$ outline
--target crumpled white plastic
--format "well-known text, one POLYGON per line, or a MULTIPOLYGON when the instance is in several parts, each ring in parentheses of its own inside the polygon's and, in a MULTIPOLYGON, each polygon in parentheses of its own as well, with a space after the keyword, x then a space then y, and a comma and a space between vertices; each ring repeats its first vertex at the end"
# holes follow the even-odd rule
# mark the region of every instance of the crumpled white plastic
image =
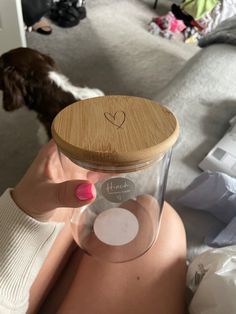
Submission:
POLYGON ((187 274, 187 286, 194 294, 189 307, 189 314, 232 314, 236 313, 236 245, 228 247, 220 248, 209 250, 196 257, 190 265, 187 274))

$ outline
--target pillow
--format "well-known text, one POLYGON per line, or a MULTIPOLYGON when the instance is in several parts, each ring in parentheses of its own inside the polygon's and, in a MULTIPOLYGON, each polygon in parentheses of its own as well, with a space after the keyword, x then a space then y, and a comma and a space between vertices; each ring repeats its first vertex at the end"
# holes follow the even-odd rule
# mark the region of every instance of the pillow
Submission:
POLYGON ((206 236, 205 241, 209 246, 218 247, 236 244, 236 179, 220 172, 210 172, 208 171, 203 173, 198 177, 188 186, 177 200, 178 204, 191 208, 205 211, 216 217, 219 221, 223 223, 221 228, 219 230, 219 225, 215 226, 217 228, 211 228, 208 235, 206 236))
POLYGON ((208 171, 203 173, 194 180, 185 190, 181 196, 177 200, 179 204, 189 207, 206 211, 212 214, 219 220, 224 223, 229 223, 234 216, 236 216, 236 179, 227 175, 223 173, 217 172, 210 172, 208 171))

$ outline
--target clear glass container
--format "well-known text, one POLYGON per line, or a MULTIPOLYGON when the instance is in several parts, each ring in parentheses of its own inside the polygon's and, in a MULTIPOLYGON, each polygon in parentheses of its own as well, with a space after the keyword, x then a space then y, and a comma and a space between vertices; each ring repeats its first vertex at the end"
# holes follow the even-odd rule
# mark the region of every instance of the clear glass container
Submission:
MULTIPOLYGON (((178 136, 178 125, 174 116, 167 109, 159 108, 158 115, 161 115, 160 123, 168 129, 168 119, 163 123, 163 117, 171 115, 171 126, 165 135, 156 125, 153 115, 146 113, 146 106, 150 101, 145 101, 144 112, 153 124, 146 133, 141 130, 138 138, 143 137, 138 143, 133 144, 129 125, 126 130, 119 130, 124 123, 122 116, 107 123, 106 112, 124 112, 127 119, 137 122, 130 112, 130 107, 124 107, 124 101, 128 102, 124 96, 106 96, 76 103, 55 118, 52 129, 52 133, 58 147, 61 163, 66 179, 85 179, 95 184, 96 190, 96 198, 94 202, 81 208, 74 209, 71 219, 71 228, 73 236, 78 245, 88 254, 106 261, 116 263, 129 261, 142 255, 150 249, 156 240, 158 235, 167 179, 172 147, 178 136), (79 126, 83 120, 84 106, 89 104, 91 112, 85 112, 92 120, 90 128, 87 122, 79 126), (93 142, 93 137, 86 139, 87 143, 77 138, 81 131, 87 134, 94 134, 96 141, 101 138, 101 143, 93 142), (98 111, 98 117, 91 118, 91 114, 94 103, 104 106, 98 111), (93 125, 99 122, 95 120, 100 120, 101 126, 104 130, 99 130, 93 125), (101 110, 105 118, 103 122, 99 116, 101 110), (125 140, 128 148, 124 151, 123 147, 125 140), (91 128, 95 129, 95 133, 91 133, 91 128), (111 100, 113 105, 111 110, 110 105, 111 100), (151 142, 147 148, 147 141, 151 142), (100 147, 99 153, 96 144, 100 147), (99 133, 99 137, 95 136, 99 133)), ((142 103, 142 98, 130 97, 134 104, 142 103)), ((143 112, 138 119, 143 119, 143 112)), ((116 113, 110 116, 116 118, 116 113)))

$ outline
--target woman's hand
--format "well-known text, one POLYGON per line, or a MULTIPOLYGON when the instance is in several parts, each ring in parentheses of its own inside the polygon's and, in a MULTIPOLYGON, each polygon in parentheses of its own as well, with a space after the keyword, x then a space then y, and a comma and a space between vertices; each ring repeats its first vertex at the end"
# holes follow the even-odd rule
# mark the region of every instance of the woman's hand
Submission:
POLYGON ((57 208, 77 208, 85 205, 93 201, 96 196, 95 186, 88 180, 89 176, 89 172, 68 161, 68 165, 66 173, 63 171, 55 142, 52 140, 42 148, 24 176, 11 193, 16 204, 26 213, 36 219, 43 221, 49 220, 57 208))

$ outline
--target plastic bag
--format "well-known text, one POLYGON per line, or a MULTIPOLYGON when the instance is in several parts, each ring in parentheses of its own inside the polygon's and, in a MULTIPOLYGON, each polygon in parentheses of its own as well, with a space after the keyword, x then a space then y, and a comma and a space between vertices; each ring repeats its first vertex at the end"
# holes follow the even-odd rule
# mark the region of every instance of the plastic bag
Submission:
POLYGON ((187 277, 187 287, 191 290, 194 295, 190 303, 189 310, 189 314, 232 314, 236 313, 236 245, 233 246, 209 250, 195 258, 189 267, 187 277))

